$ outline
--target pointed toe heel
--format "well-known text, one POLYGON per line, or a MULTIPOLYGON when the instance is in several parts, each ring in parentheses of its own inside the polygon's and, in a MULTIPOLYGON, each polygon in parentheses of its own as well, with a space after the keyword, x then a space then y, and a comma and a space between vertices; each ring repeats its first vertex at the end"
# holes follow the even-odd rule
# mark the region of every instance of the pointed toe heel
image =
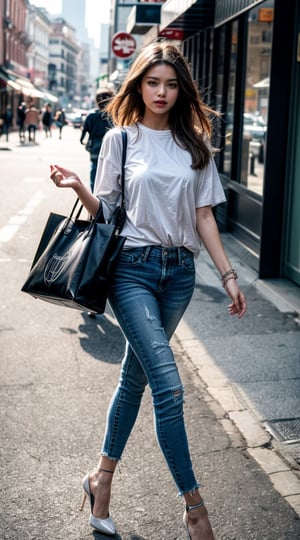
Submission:
POLYGON ((89 473, 84 478, 82 484, 84 492, 83 498, 80 510, 83 510, 86 499, 88 496, 90 503, 91 511, 89 519, 89 523, 93 528, 102 533, 113 537, 116 533, 116 529, 114 524, 112 518, 108 517, 104 519, 98 518, 93 515, 94 497, 90 490, 89 481, 89 473))

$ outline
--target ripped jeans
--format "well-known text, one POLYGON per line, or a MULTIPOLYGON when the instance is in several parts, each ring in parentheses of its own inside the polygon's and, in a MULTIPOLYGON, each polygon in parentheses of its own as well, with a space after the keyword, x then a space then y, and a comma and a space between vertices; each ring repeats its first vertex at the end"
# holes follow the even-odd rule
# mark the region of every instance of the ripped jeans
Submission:
POLYGON ((108 409, 106 430, 101 453, 115 461, 120 459, 138 414, 145 387, 148 383, 151 390, 154 413, 155 432, 159 444, 175 482, 181 495, 198 487, 192 467, 183 417, 183 387, 169 341, 190 301, 194 289, 195 279, 194 256, 187 248, 169 248, 148 246, 123 251, 117 267, 109 293, 109 301, 126 339, 126 349, 122 364, 119 382, 108 409))

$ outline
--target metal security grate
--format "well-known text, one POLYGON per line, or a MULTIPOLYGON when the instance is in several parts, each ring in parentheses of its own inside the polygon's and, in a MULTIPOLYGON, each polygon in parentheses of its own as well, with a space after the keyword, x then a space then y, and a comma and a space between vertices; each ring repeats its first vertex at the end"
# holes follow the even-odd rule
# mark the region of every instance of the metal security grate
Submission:
POLYGON ((265 422, 265 426, 268 431, 279 441, 284 442, 288 444, 295 443, 300 443, 300 418, 299 418, 285 419, 273 420, 265 422))

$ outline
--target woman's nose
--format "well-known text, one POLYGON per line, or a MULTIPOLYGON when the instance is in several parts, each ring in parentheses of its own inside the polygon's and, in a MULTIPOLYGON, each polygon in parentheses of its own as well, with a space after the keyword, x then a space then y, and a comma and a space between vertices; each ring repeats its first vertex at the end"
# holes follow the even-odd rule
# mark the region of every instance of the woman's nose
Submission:
POLYGON ((158 95, 165 95, 165 85, 163 84, 161 84, 158 89, 158 95))

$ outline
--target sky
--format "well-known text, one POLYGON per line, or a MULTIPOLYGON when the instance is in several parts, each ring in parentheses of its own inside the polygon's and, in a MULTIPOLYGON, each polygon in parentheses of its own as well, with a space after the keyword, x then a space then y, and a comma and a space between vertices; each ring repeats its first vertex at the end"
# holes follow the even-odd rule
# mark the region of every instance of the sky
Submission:
MULTIPOLYGON (((90 38, 95 39, 96 45, 97 45, 99 39, 100 27, 100 23, 108 23, 109 21, 110 1, 100 0, 86 0, 86 27, 90 38), (99 9, 100 1, 101 3, 101 9, 99 9)), ((50 14, 58 14, 61 12, 62 2, 61 0, 30 0, 30 3, 39 7, 45 7, 50 14)))

